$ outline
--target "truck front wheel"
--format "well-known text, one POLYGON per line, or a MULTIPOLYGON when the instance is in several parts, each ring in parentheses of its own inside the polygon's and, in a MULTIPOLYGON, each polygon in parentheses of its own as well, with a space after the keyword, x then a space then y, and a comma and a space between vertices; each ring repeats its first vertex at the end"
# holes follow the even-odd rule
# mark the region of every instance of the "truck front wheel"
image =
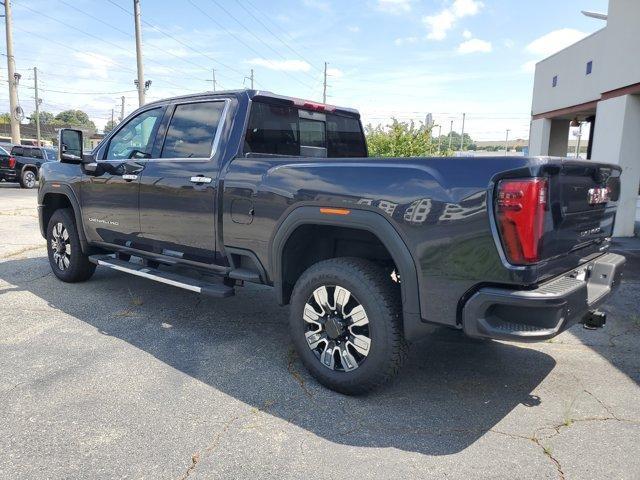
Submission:
POLYGON ((96 268, 82 251, 76 224, 71 209, 59 209, 53 213, 47 227, 47 246, 48 256, 51 268, 56 277, 65 282, 73 283, 88 280, 93 274, 96 268))
POLYGON ((401 325, 401 301, 399 285, 393 282, 385 270, 366 260, 358 258, 337 258, 317 263, 304 272, 296 283, 291 300, 290 327, 295 347, 305 367, 320 383, 333 390, 347 394, 363 394, 380 386, 397 374, 406 357, 407 347, 403 337, 401 325))

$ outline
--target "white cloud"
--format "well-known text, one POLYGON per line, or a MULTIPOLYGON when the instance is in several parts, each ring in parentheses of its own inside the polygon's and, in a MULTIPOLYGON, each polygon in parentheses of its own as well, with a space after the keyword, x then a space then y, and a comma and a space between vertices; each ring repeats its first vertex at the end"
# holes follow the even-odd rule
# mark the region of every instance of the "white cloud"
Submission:
POLYGON ((423 20, 429 29, 430 31, 427 37, 428 39, 441 41, 445 39, 448 32, 453 26, 455 23, 456 19, 453 13, 449 10, 444 10, 436 15, 424 17, 423 20))
POLYGON ((405 13, 411 11, 412 5, 411 5, 413 0, 377 0, 377 5, 379 9, 385 12, 395 14, 405 13))
POLYGON ((488 53, 492 51, 492 46, 491 42, 486 41, 478 39, 469 39, 459 45, 458 49, 458 53, 462 54, 481 53, 488 53))
POLYGON ((477 0, 455 0, 451 8, 454 13, 456 17, 461 18, 467 16, 473 16, 479 13, 480 9, 484 6, 482 2, 477 0))
POLYGON ((394 40, 394 44, 397 46, 401 46, 409 44, 414 44, 418 42, 420 38, 413 36, 411 37, 404 37, 398 38, 394 40))
POLYGON ((249 64, 256 66, 261 66, 272 70, 283 71, 292 71, 290 72, 298 71, 307 72, 311 69, 311 65, 305 61, 299 60, 270 60, 258 58, 255 58, 248 61, 249 64))
POLYGON ((353 25, 355 26, 348 26, 347 29, 349 32, 354 33, 359 33, 361 30, 359 26, 357 26, 353 25))
POLYGON ((303 2, 305 6, 326 12, 328 12, 332 9, 329 3, 325 1, 321 0, 304 0, 303 2))
POLYGON ((563 49, 587 36, 587 34, 578 30, 566 28, 553 31, 545 35, 540 37, 532 42, 526 47, 526 51, 540 58, 547 57, 563 49))
POLYGON ((473 37, 472 33, 468 30, 464 30, 463 34, 462 34, 464 39, 471 39, 473 37))
POLYGON ((83 76, 95 75, 101 78, 107 78, 110 68, 115 62, 110 58, 99 54, 93 53, 78 52, 73 54, 75 58, 81 62, 86 64, 88 68, 82 69, 83 76))
POLYGON ((344 76, 344 72, 341 70, 337 68, 333 67, 327 69, 327 74, 329 77, 340 78, 344 76))
POLYGON ((433 40, 441 41, 445 39, 448 33, 455 25, 458 20, 465 17, 477 15, 484 5, 480 0, 455 0, 451 6, 442 10, 438 14, 423 17, 423 21, 427 27, 429 31, 427 38, 433 40))

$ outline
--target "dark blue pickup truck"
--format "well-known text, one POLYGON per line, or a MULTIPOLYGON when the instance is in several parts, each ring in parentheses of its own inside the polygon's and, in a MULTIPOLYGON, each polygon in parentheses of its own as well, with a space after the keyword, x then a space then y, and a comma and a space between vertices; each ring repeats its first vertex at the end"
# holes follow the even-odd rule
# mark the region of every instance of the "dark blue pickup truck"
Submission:
POLYGON ((81 131, 61 130, 60 162, 43 164, 39 193, 40 224, 54 274, 66 283, 88 280, 98 265, 214 297, 228 297, 244 282, 272 285, 280 304, 290 304, 290 326, 294 344, 305 366, 323 385, 350 394, 366 392, 385 382, 401 368, 408 343, 428 335, 434 324, 458 329, 471 337, 527 341, 548 339, 579 322, 593 328, 604 325, 605 314, 595 309, 620 282, 625 258, 609 252, 620 186, 620 169, 614 165, 549 158, 369 158, 358 111, 255 91, 230 91, 178 97, 148 104, 127 117, 90 155, 83 155, 81 131))
POLYGON ((22 188, 34 188, 37 184, 40 168, 43 163, 52 161, 56 161, 57 153, 55 149, 42 147, 16 145, 11 147, 8 153, 3 147, 0 153, 0 180, 19 183, 22 188))

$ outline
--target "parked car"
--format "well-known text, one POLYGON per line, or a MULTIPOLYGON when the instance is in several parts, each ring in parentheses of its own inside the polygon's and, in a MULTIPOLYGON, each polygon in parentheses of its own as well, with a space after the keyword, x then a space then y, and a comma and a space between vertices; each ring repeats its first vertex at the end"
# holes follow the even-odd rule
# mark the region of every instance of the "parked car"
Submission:
POLYGON ((0 179, 10 182, 19 182, 22 188, 35 188, 39 175, 40 168, 45 162, 57 161, 57 150, 50 148, 13 145, 8 155, 0 155, 0 179))
POLYGON ((43 164, 39 194, 39 219, 53 273, 64 282, 88 281, 98 265, 213 297, 229 297, 245 282, 272 285, 280 304, 290 304, 290 330, 298 355, 311 374, 327 387, 350 394, 367 392, 395 376, 406 356, 406 345, 431 333, 433 324, 457 329, 471 337, 523 341, 547 340, 580 321, 591 328, 604 326, 605 315, 595 309, 620 282, 625 258, 609 251, 620 188, 620 167, 602 163, 545 158, 504 157, 462 158, 369 158, 358 111, 256 91, 231 91, 179 97, 144 105, 112 131, 89 156, 82 155, 82 131, 62 129, 60 163, 43 164))

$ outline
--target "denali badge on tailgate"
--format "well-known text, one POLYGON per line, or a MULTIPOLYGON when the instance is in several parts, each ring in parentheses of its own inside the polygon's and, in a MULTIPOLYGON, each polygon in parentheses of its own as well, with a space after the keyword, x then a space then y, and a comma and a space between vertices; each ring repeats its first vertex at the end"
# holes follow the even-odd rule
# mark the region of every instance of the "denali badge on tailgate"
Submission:
POLYGON ((594 205, 606 203, 609 201, 609 191, 608 187, 598 187, 589 189, 588 194, 589 205, 594 205))

